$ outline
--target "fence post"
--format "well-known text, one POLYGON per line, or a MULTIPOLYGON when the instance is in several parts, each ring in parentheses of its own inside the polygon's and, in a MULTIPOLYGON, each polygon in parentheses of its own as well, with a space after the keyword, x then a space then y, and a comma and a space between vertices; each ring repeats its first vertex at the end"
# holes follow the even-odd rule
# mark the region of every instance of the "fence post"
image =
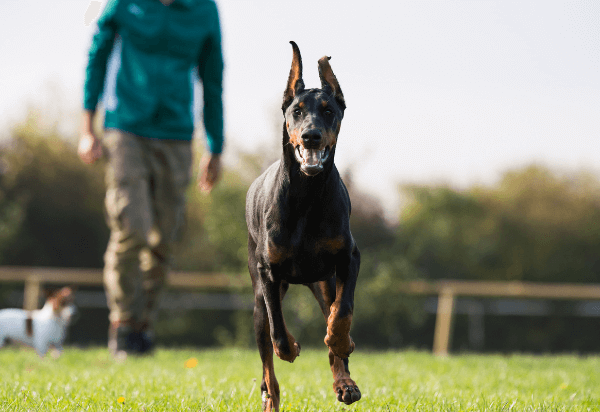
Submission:
POLYGON ((452 289, 444 288, 440 292, 438 299, 437 311, 434 336, 433 351, 435 355, 442 356, 447 355, 450 345, 454 305, 454 294, 452 289))
POLYGON ((40 296, 41 283, 38 276, 30 276, 25 279, 24 298, 24 310, 33 310, 38 309, 39 296, 40 296))

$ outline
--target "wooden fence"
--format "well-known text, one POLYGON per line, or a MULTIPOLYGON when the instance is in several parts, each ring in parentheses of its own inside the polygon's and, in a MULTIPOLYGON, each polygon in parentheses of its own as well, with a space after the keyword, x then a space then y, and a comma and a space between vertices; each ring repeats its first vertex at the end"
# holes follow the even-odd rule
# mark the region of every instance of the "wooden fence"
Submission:
POLYGON ((414 281, 401 284, 397 290, 398 292, 419 295, 437 295, 438 299, 433 348, 433 352, 438 355, 447 355, 450 347, 455 301, 458 296, 469 297, 499 298, 503 297, 563 300, 600 300, 600 284, 535 283, 531 282, 504 282, 482 281, 442 281, 434 282, 414 281))
MULTIPOLYGON (((37 308, 42 289, 46 285, 99 286, 103 285, 102 269, 58 268, 18 267, 0 267, 0 282, 11 282, 24 283, 24 309, 31 310, 37 308)), ((249 275, 243 276, 236 274, 188 272, 171 272, 168 277, 168 285, 174 288, 191 289, 232 290, 240 290, 251 286, 249 275)))
MULTIPOLYGON (((438 302, 434 335, 433 352, 437 355, 447 355, 450 347, 455 301, 457 297, 503 298, 501 297, 565 300, 600 300, 600 284, 581 284, 517 282, 462 281, 439 281, 435 282, 412 281, 408 282, 399 282, 396 292, 402 294, 429 296, 438 296, 438 302)), ((102 269, 14 267, 0 267, 0 282, 13 282, 24 283, 24 309, 31 310, 37 307, 43 285, 48 284, 102 286, 102 269)), ((248 290, 251 286, 248 274, 232 274, 185 272, 171 272, 168 278, 168 285, 173 288, 190 289, 203 289, 237 291, 248 290)))

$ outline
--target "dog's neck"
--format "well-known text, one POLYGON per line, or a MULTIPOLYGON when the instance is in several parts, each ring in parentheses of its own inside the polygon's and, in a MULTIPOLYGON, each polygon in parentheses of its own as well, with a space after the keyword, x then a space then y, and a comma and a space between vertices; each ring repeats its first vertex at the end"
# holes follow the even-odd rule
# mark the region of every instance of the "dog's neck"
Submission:
POLYGON ((38 316, 45 318, 50 318, 56 315, 55 312, 53 302, 49 300, 47 300, 42 308, 38 310, 37 310, 33 312, 37 312, 38 316))

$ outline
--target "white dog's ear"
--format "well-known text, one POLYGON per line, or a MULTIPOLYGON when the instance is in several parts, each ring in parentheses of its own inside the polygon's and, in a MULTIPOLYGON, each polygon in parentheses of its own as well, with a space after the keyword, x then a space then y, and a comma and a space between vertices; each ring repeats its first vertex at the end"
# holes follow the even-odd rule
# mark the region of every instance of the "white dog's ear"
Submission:
POLYGON ((74 291, 72 287, 68 286, 66 287, 64 287, 58 291, 58 295, 59 295, 62 297, 64 297, 72 295, 74 291))

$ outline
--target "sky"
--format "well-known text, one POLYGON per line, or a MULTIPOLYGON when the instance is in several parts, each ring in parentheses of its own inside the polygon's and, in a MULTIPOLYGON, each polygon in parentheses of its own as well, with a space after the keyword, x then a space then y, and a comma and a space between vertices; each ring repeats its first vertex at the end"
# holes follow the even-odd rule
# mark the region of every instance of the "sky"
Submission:
MULTIPOLYGON (((306 87, 320 87, 316 61, 326 54, 344 92, 347 105, 334 160, 341 171, 351 170, 354 185, 378 198, 390 218, 397 214, 402 199, 397 188, 402 184, 446 184, 457 188, 496 183, 506 171, 536 163, 564 172, 588 170, 600 175, 600 2, 596 0, 503 0, 405 1, 305 0, 298 2, 279 0, 217 0, 221 19, 226 69, 224 91, 227 163, 235 163, 239 152, 253 152, 271 158, 280 145, 281 99, 291 64, 291 39, 299 45, 302 54, 306 87)), ((5 127, 23 118, 27 105, 35 104, 77 123, 87 54, 97 12, 106 1, 74 0, 1 0, 0 5, 0 126, 5 127)))

